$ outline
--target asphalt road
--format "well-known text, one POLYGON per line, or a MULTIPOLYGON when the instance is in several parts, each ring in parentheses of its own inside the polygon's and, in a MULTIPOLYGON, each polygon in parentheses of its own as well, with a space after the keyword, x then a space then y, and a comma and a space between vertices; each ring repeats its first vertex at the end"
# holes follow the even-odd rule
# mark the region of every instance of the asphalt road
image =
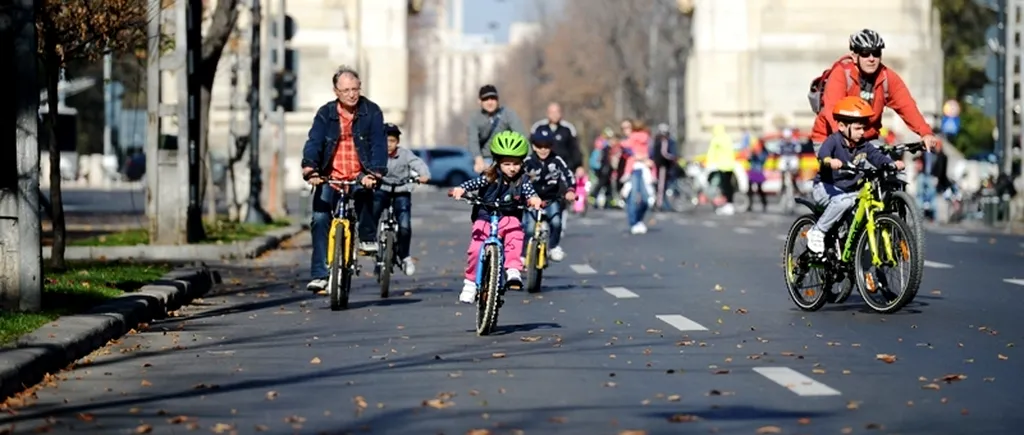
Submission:
POLYGON ((731 217, 658 215, 648 235, 628 236, 622 212, 598 212, 570 221, 564 245, 569 257, 549 269, 542 295, 511 293, 501 313, 501 333, 485 338, 473 334, 473 308, 456 304, 468 230, 468 208, 432 193, 416 197, 414 253, 419 267, 416 277, 398 277, 393 299, 378 300, 372 278, 359 279, 350 311, 331 313, 324 298, 304 291, 308 267, 308 235, 301 236, 292 247, 252 262, 223 266, 226 282, 205 299, 108 347, 36 391, 29 405, 1 419, 22 434, 44 425, 56 433, 185 433, 190 429, 218 433, 495 433, 664 434, 687 433, 784 433, 1017 434, 1023 424, 1024 356, 1014 344, 1024 342, 1019 297, 1024 290, 1024 238, 929 232, 925 281, 916 302, 902 312, 886 316, 865 312, 856 294, 846 303, 809 314, 796 310, 785 293, 779 253, 788 218, 743 214, 731 217), (895 363, 879 361, 877 354, 895 355, 895 363))

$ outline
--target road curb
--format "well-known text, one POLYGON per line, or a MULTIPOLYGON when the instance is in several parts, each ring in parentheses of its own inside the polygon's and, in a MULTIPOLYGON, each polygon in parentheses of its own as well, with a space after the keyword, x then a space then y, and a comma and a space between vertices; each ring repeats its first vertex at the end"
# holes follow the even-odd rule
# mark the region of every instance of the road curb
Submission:
MULTIPOLYGON (((225 244, 164 245, 158 246, 145 245, 127 246, 70 246, 66 248, 64 259, 74 261, 87 260, 149 262, 170 262, 213 261, 254 258, 277 247, 283 242, 303 231, 303 225, 294 224, 286 227, 269 231, 264 235, 248 241, 225 244)), ((42 248, 43 259, 50 259, 52 247, 47 246, 42 248)))
POLYGON ((5 399, 43 380, 46 374, 57 372, 75 361, 104 346, 108 341, 123 336, 141 323, 165 316, 168 311, 173 310, 206 293, 220 280, 219 274, 210 270, 205 264, 199 263, 169 271, 160 279, 142 287, 138 290, 102 304, 85 313, 61 317, 18 339, 16 347, 0 351, 0 393, 5 399))

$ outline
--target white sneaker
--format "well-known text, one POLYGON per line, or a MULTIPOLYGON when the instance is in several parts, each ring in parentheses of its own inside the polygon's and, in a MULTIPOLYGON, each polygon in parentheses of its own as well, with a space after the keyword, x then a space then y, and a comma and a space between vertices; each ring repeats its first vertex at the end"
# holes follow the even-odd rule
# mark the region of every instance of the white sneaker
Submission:
POLYGON ((474 304, 476 299, 477 289, 475 282, 467 280, 464 280, 464 285, 459 297, 459 302, 466 304, 474 304))
POLYGON ((407 257, 402 260, 402 268, 406 276, 412 276, 415 272, 415 265, 411 257, 407 257))
POLYGON ((506 284, 513 284, 517 285, 521 287, 522 285, 522 280, 520 271, 516 269, 506 269, 506 284))
POLYGON ((378 250, 378 246, 377 242, 372 242, 366 241, 364 242, 359 242, 358 246, 358 250, 362 252, 369 253, 376 253, 378 250))
POLYGON ((728 203, 719 208, 716 212, 717 214, 721 215, 730 216, 734 214, 735 213, 735 209, 733 205, 734 204, 728 203))
POLYGON ((824 251, 825 247, 824 242, 825 234, 819 230, 813 228, 807 232, 808 244, 808 249, 815 253, 820 254, 824 251))
POLYGON ((561 246, 558 246, 553 248, 549 251, 549 255, 552 261, 558 262, 562 261, 565 257, 565 253, 561 246))
POLYGON ((325 289, 328 285, 328 281, 324 279, 314 279, 309 282, 306 287, 307 291, 317 292, 325 289))
POLYGON ((648 230, 647 226, 642 222, 638 222, 638 223, 632 226, 630 230, 631 234, 637 235, 642 234, 646 234, 648 230))

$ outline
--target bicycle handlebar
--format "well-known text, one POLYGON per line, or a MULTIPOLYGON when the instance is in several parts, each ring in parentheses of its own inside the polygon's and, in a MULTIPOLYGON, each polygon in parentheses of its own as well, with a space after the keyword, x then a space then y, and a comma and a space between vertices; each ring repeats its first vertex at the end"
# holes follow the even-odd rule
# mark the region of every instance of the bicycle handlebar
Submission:
POLYGON ((900 171, 895 165, 894 163, 887 164, 879 168, 867 168, 855 166, 848 162, 845 162, 839 171, 864 174, 869 176, 887 173, 896 173, 900 171))
POLYGON ((884 146, 880 148, 885 154, 892 156, 901 156, 904 152, 909 152, 913 154, 917 153, 925 149, 925 145, 923 141, 918 141, 918 142, 895 144, 891 146, 884 146))
POLYGON ((378 180, 379 186, 397 187, 401 187, 410 184, 422 184, 417 177, 409 177, 405 179, 398 183, 391 183, 387 182, 382 179, 378 180))
MULTIPOLYGON (((531 208, 526 205, 520 204, 503 204, 496 201, 488 202, 483 201, 477 196, 469 194, 465 194, 457 201, 463 201, 472 205, 480 206, 491 210, 501 208, 511 208, 521 210, 527 210, 531 208)), ((542 202, 541 207, 542 208, 546 206, 548 202, 542 202)), ((449 189, 448 196, 452 197, 452 192, 449 189)), ((533 210, 539 210, 538 208, 533 210)))

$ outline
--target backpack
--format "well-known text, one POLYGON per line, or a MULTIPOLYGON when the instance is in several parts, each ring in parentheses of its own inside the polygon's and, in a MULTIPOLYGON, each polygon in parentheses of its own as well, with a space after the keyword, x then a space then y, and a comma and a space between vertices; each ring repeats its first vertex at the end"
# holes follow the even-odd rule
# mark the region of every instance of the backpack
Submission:
MULTIPOLYGON (((828 69, 824 70, 820 76, 812 80, 808 94, 808 98, 811 109, 816 115, 820 112, 823 106, 824 91, 826 86, 827 79, 831 71, 837 66, 848 62, 852 62, 852 56, 845 55, 839 59, 828 69)), ((889 100, 889 85, 884 69, 883 71, 882 84, 885 102, 889 100)), ((849 68, 843 66, 848 90, 853 84, 853 80, 849 68)))

